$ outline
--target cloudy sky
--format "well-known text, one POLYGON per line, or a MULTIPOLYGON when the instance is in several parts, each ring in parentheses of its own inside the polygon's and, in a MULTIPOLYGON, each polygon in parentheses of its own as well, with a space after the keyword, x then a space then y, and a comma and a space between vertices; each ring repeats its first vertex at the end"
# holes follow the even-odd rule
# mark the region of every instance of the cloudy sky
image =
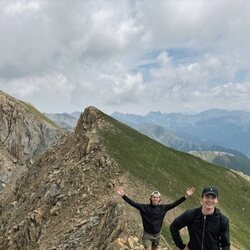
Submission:
POLYGON ((17 98, 31 103, 42 112, 56 113, 82 111, 88 106, 94 106, 109 114, 115 111, 127 113, 145 114, 150 111, 173 112, 197 112, 212 108, 235 109, 250 110, 250 2, 246 0, 130 0, 47 0, 0 0, 0 89, 17 98))

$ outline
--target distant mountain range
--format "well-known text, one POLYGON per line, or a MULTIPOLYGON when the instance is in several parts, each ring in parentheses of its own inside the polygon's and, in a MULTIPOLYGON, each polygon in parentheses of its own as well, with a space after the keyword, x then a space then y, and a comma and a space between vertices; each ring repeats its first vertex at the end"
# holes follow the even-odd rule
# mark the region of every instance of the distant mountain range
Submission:
POLYGON ((81 113, 82 112, 77 112, 69 113, 44 113, 45 116, 49 118, 49 119, 53 121, 61 127, 68 131, 73 131, 77 123, 81 113))
POLYGON ((168 129, 162 126, 157 125, 148 123, 134 123, 128 122, 121 120, 125 123, 139 131, 144 134, 160 142, 165 145, 176 149, 184 152, 195 151, 221 151, 236 155, 241 157, 245 157, 247 158, 244 154, 238 151, 220 146, 218 145, 209 145, 208 143, 204 142, 196 142, 196 140, 188 139, 185 138, 185 136, 181 136, 176 133, 172 132, 168 129))
POLYGON ((185 139, 190 140, 195 143, 211 145, 217 145, 239 151, 248 156, 250 156, 250 112, 244 111, 232 111, 216 109, 212 109, 196 114, 167 113, 155 112, 151 112, 144 116, 129 114, 124 114, 116 112, 112 114, 113 117, 122 121, 139 124, 143 123, 147 123, 161 126, 180 136, 185 139))

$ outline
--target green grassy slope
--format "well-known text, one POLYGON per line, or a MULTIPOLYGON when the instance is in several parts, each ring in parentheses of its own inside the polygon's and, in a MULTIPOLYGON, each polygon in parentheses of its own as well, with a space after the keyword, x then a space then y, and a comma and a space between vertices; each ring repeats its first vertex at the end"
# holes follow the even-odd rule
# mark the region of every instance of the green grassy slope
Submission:
MULTIPOLYGON (((103 142, 107 148, 110 154, 120 165, 124 170, 128 171, 137 177, 155 186, 156 188, 170 197, 174 200, 180 197, 187 186, 195 186, 197 190, 193 198, 189 202, 185 202, 182 208, 195 207, 199 206, 199 199, 200 193, 203 187, 212 185, 218 187, 221 195, 219 207, 230 219, 231 237, 233 243, 237 245, 240 249, 246 249, 250 244, 248 221, 250 221, 250 215, 248 210, 250 206, 250 184, 246 180, 234 173, 226 169, 211 164, 191 155, 168 148, 108 116, 104 115, 106 119, 114 126, 103 131, 103 142)), ((168 239, 170 237, 169 230, 165 228, 163 232, 168 239)))

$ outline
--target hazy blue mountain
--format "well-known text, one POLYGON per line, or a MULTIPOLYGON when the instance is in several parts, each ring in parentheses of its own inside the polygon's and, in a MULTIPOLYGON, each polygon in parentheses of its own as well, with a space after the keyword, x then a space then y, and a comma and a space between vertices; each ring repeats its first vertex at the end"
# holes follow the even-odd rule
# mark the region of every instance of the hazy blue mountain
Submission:
POLYGON ((187 152, 193 150, 203 150, 208 148, 209 146, 200 145, 193 142, 185 139, 170 131, 162 126, 157 125, 148 123, 140 123, 124 122, 123 120, 123 122, 139 131, 140 132, 150 137, 155 140, 160 142, 165 145, 176 149, 180 151, 187 152))
POLYGON ((196 143, 190 140, 187 140, 176 134, 161 126, 147 123, 137 123, 139 124, 131 123, 126 123, 129 125, 144 134, 158 141, 167 146, 172 147, 180 151, 187 152, 192 151, 190 150, 203 151, 216 151, 225 152, 236 155, 242 158, 247 158, 247 156, 240 152, 235 150, 230 149, 217 145, 210 145, 205 143, 203 144, 196 143))
POLYGON ((70 113, 65 113, 67 114, 74 117, 78 120, 81 114, 81 112, 77 111, 70 113))
POLYGON ((212 109, 196 114, 167 113, 155 112, 151 112, 144 116, 118 113, 116 112, 112 114, 113 117, 126 122, 143 123, 149 123, 165 127, 166 128, 185 139, 200 144, 217 145, 239 151, 248 156, 250 156, 250 112, 246 111, 232 111, 216 109, 212 109))
POLYGON ((79 112, 74 112, 72 113, 44 113, 44 115, 61 127, 67 130, 68 131, 73 131, 78 121, 79 117, 81 113, 79 112))

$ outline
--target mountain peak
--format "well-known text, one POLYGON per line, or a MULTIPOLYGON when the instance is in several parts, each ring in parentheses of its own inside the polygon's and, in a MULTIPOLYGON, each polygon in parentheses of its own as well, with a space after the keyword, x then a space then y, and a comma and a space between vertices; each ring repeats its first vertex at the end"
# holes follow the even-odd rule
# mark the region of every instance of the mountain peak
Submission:
POLYGON ((76 127, 75 129, 75 133, 77 134, 81 134, 82 131, 87 130, 93 127, 97 127, 98 126, 97 122, 101 117, 102 112, 96 108, 92 106, 90 106, 86 108, 82 114, 81 114, 76 127))

